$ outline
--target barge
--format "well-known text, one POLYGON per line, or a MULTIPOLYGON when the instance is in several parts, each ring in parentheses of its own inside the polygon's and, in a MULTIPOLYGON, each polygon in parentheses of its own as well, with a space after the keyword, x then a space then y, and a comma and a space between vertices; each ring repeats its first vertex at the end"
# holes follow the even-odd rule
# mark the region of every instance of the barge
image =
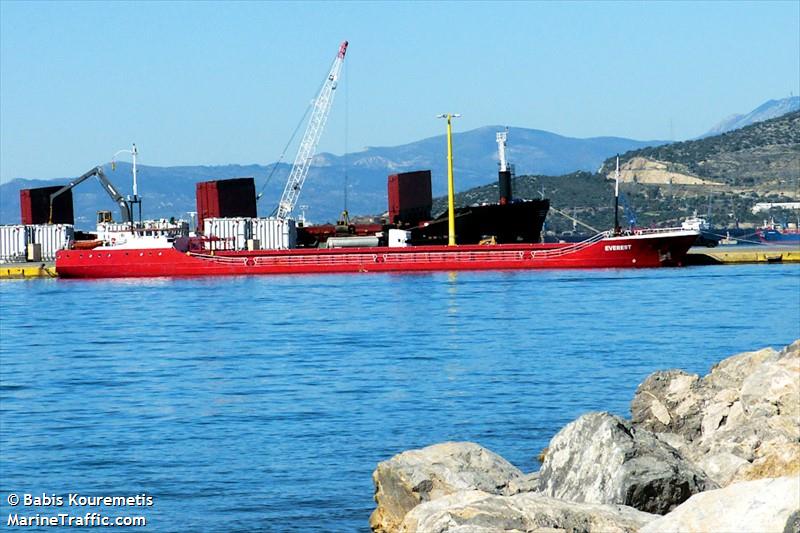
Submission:
POLYGON ((202 251, 196 249, 197 242, 188 241, 186 250, 179 249, 180 245, 164 248, 99 248, 92 250, 62 250, 56 254, 56 270, 61 278, 161 277, 286 274, 442 271, 475 270, 509 270, 581 268, 634 268, 676 266, 683 265, 689 249, 699 232, 676 229, 658 230, 638 230, 627 235, 616 235, 612 232, 602 233, 582 243, 538 243, 479 245, 340 248, 243 251, 202 251))

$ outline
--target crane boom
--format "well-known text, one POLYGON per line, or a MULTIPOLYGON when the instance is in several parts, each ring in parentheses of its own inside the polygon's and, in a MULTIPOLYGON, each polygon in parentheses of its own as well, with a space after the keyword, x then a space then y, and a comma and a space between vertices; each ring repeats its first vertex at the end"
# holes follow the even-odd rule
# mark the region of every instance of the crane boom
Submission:
POLYGON ((294 209, 310 167, 312 159, 319 141, 331 108, 339 75, 349 41, 343 41, 335 58, 328 75, 320 91, 313 104, 313 109, 307 127, 300 145, 277 210, 277 218, 286 219, 294 209))
POLYGON ((100 166, 97 166, 50 195, 50 207, 49 222, 52 223, 53 213, 53 207, 55 198, 93 176, 97 178, 105 191, 120 208, 123 222, 128 223, 132 222, 132 219, 130 207, 125 199, 108 179, 100 166))

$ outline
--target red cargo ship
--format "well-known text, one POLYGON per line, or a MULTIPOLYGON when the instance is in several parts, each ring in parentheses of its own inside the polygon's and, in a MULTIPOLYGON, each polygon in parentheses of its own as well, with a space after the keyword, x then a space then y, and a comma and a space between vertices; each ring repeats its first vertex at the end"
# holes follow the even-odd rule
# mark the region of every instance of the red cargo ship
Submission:
MULTIPOLYGON (((196 185, 201 237, 180 237, 171 243, 166 236, 146 238, 140 230, 132 227, 123 244, 87 249, 62 250, 56 254, 56 270, 61 278, 91 278, 377 272, 538 269, 543 268, 627 268, 680 266, 699 232, 679 229, 622 231, 618 222, 618 178, 615 194, 615 229, 579 243, 539 244, 540 232, 550 203, 546 199, 513 201, 512 195, 512 168, 505 159, 507 132, 497 132, 499 166, 498 203, 464 207, 456 211, 454 198, 451 118, 460 116, 446 113, 438 117, 447 119, 448 169, 448 213, 431 220, 432 200, 430 170, 392 175, 388 180, 389 220, 379 228, 357 228, 349 223, 346 209, 340 225, 296 230, 290 215, 294 210, 333 99, 339 72, 349 43, 343 41, 313 107, 313 111, 273 219, 256 219, 267 227, 259 239, 252 237, 257 198, 252 178, 207 182, 196 185), (224 228, 226 220, 233 221, 238 229, 224 228), (405 237, 393 238, 391 233, 399 231, 405 237), (227 217, 244 217, 240 222, 227 217)), ((134 158, 134 196, 136 179, 134 158)))
POLYGON ((589 240, 579 243, 385 247, 243 251, 183 252, 173 247, 169 248, 62 250, 56 255, 56 269, 60 277, 75 278, 159 277, 323 273, 393 272, 410 271, 509 270, 560 268, 630 268, 676 266, 682 265, 688 250, 698 235, 697 231, 668 229, 664 230, 638 230, 626 235, 615 236, 610 233, 602 233, 589 240))

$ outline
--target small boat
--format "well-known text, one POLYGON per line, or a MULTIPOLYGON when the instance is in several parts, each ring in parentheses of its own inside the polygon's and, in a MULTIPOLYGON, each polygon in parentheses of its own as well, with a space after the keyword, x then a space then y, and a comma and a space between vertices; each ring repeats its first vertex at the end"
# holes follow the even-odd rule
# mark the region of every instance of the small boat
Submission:
POLYGON ((94 249, 103 245, 104 241, 101 239, 92 239, 88 240, 75 240, 72 245, 72 248, 78 250, 87 250, 94 249))

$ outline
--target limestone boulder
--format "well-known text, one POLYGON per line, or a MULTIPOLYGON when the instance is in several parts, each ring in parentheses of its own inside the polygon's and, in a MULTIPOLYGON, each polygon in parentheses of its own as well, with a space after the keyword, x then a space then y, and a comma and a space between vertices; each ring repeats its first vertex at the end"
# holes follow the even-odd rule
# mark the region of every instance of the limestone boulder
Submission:
POLYGON ((742 382, 741 399, 744 412, 751 417, 756 416, 769 417, 780 415, 795 417, 800 416, 800 358, 786 357, 777 361, 763 364, 742 382))
POLYGON ((792 438, 770 425, 769 419, 753 417, 748 419, 746 423, 736 426, 719 428, 721 429, 692 443, 686 455, 696 461, 698 457, 725 452, 732 453, 750 462, 756 459, 759 447, 766 443, 782 444, 791 442, 792 438))
POLYGON ((717 390, 728 389, 732 389, 736 390, 740 389, 745 379, 755 371, 755 369, 765 362, 776 360, 779 356, 779 352, 769 347, 756 351, 746 352, 729 357, 721 361, 712 367, 710 373, 703 378, 703 384, 717 390))
POLYGON ((727 487, 694 495, 670 513, 647 524, 641 529, 639 533, 696 533, 719 532, 800 533, 800 477, 770 478, 731 484, 727 487))
POLYGON ((684 459, 676 450, 645 429, 636 428, 629 422, 608 413, 592 413, 582 416, 562 429, 550 442, 548 454, 539 472, 540 490, 547 496, 578 502, 627 505, 649 513, 665 514, 694 494, 717 486, 703 471, 684 459))
POLYGON ((652 374, 638 387, 631 405, 632 420, 635 425, 659 433, 680 434, 686 441, 691 442, 709 435, 723 426, 735 426, 746 422, 749 416, 772 416, 782 408, 791 410, 793 414, 800 409, 800 402, 794 402, 791 406, 789 401, 800 385, 794 377, 800 364, 800 341, 779 352, 770 348, 739 354, 725 359, 714 366, 704 378, 678 370, 659 371, 652 374))
POLYGON ((522 477, 522 472, 500 456, 477 444, 469 442, 447 442, 416 450, 406 451, 378 464, 373 474, 377 507, 370 517, 370 525, 375 532, 389 532, 396 531, 407 512, 422 502, 430 501, 455 492, 466 490, 477 490, 492 494, 502 494, 511 481, 522 477))
POLYGON ((770 417, 750 416, 741 424, 724 425, 681 449, 682 455, 699 466, 712 479, 721 487, 735 480, 757 479, 763 477, 780 477, 800 470, 798 433, 800 430, 789 417, 770 417))
POLYGON ((795 446, 800 443, 800 339, 780 351, 769 348, 735 355, 720 362, 703 378, 677 370, 657 372, 648 377, 639 387, 631 405, 632 419, 636 427, 655 431, 660 439, 670 444, 686 459, 696 464, 716 482, 723 486, 734 480, 752 479, 756 476, 778 477, 790 472, 795 446))
POLYGON ((657 371, 649 376, 638 387, 631 405, 632 421, 637 426, 658 433, 670 433, 680 435, 689 441, 694 440, 701 432, 703 408, 707 401, 707 394, 698 375, 690 374, 680 370, 657 371))
POLYGON ((400 528, 403 533, 481 533, 511 532, 552 533, 560 532, 581 533, 633 533, 655 519, 656 515, 641 512, 629 507, 610 505, 568 502, 533 493, 523 493, 511 496, 499 496, 477 491, 465 491, 452 494, 417 506, 407 514, 400 528))

